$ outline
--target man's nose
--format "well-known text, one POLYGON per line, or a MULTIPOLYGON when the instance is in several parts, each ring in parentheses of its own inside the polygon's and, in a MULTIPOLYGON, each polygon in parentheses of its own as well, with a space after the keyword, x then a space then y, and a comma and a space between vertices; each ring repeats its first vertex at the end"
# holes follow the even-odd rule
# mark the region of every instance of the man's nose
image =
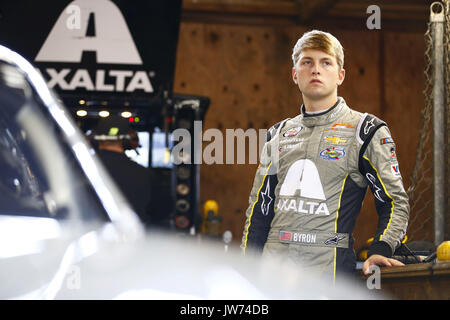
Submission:
POLYGON ((313 75, 317 75, 320 74, 319 68, 318 64, 314 64, 312 67, 312 73, 313 75))

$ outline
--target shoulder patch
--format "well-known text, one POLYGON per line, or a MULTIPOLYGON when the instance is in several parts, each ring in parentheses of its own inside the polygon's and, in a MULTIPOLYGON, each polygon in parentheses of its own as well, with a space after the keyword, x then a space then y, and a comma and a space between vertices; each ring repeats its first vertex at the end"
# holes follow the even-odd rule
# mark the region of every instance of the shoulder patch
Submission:
POLYGON ((375 116, 371 115, 372 114, 365 113, 362 117, 358 125, 356 132, 357 139, 360 144, 364 144, 365 141, 371 137, 372 137, 376 130, 380 127, 384 125, 386 125, 386 123, 375 116))
POLYGON ((266 138, 266 142, 269 142, 275 135, 279 134, 279 133, 284 125, 290 118, 288 118, 284 120, 277 123, 271 127, 267 130, 266 138))

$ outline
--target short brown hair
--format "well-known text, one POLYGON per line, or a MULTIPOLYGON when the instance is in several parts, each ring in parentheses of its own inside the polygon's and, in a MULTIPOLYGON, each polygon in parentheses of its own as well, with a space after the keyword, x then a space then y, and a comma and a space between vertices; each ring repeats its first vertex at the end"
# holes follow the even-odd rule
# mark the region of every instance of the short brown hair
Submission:
POLYGON ((343 48, 339 41, 330 33, 317 30, 313 30, 303 34, 301 38, 297 42, 294 47, 292 57, 293 62, 294 66, 297 64, 300 54, 303 50, 308 49, 313 49, 322 51, 330 55, 335 57, 337 62, 338 66, 342 69, 344 65, 344 55, 343 48))

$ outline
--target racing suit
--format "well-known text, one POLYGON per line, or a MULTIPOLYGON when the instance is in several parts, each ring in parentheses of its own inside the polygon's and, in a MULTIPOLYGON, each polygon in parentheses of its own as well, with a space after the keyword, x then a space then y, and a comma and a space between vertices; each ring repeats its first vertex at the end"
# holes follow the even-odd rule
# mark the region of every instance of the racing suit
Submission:
POLYGON ((387 257, 391 257, 405 235, 409 216, 409 203, 402 181, 395 152, 395 145, 386 123, 372 115, 355 111, 349 108, 340 96, 336 104, 324 112, 313 114, 306 113, 303 105, 300 116, 280 122, 269 129, 250 195, 241 248, 245 251, 250 250, 262 252, 265 257, 274 255, 329 276, 333 281, 340 272, 354 272, 356 265, 352 234, 368 185, 373 193, 379 219, 374 239, 368 254, 380 254, 387 257))

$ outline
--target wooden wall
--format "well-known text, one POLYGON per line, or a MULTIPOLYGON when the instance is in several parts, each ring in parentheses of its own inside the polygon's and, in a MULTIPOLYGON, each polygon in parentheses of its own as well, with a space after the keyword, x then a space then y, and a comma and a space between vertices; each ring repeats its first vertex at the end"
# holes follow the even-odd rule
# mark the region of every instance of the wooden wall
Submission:
MULTIPOLYGON (((296 40, 311 27, 288 25, 260 25, 229 24, 183 21, 181 26, 177 54, 174 92, 207 96, 212 100, 202 129, 219 128, 225 136, 225 129, 267 128, 286 117, 293 117, 298 114, 301 103, 301 95, 291 79, 291 53, 296 40)), ((405 186, 408 188, 416 154, 421 112, 423 105, 422 93, 424 84, 424 41, 423 32, 374 31, 358 28, 358 30, 325 28, 340 40, 345 50, 345 60, 346 78, 338 93, 345 98, 349 106, 359 111, 373 113, 386 121, 397 144, 397 153, 405 186)), ((257 165, 230 165, 202 165, 201 166, 201 204, 210 199, 216 200, 220 206, 219 213, 223 218, 222 230, 231 230, 236 246, 241 240, 249 194, 257 165)), ((357 249, 373 234, 376 228, 377 215, 373 203, 373 197, 369 191, 358 219, 354 234, 357 249)))

